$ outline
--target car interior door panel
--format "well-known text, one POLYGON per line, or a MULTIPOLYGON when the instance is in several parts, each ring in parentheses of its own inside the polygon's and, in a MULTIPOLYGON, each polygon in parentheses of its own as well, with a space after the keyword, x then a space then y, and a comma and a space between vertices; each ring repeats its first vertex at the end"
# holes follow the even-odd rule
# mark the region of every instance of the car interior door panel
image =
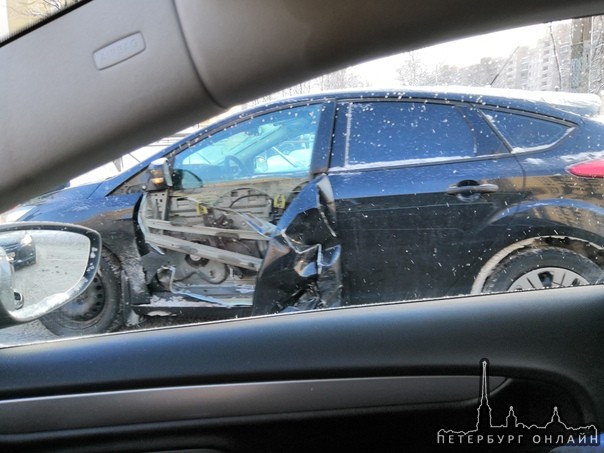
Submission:
POLYGON ((411 303, 348 308, 207 324, 202 328, 189 326, 10 348, 0 350, 0 413, 11 417, 0 429, 0 445, 16 449, 25 438, 29 449, 43 449, 51 441, 66 449, 84 445, 98 451, 118 451, 135 437, 142 449, 183 447, 191 448, 228 446, 228 451, 277 451, 336 446, 335 442, 366 445, 368 435, 374 446, 435 445, 438 428, 462 428, 472 425, 480 395, 481 358, 489 361, 490 405, 499 408, 498 417, 504 417, 510 404, 527 419, 540 420, 556 405, 569 422, 593 423, 601 419, 604 403, 599 390, 603 378, 596 339, 602 335, 603 308, 601 291, 597 286, 411 303), (288 444, 302 426, 313 430, 316 436, 305 437, 296 445, 288 444), (254 429, 280 433, 251 441, 248 437, 254 429), (333 423, 350 423, 356 430, 347 429, 332 436, 333 423), (581 330, 571 330, 570 325, 581 325, 581 330), (85 359, 93 353, 94 362, 85 359), (423 424, 412 421, 419 416, 423 424))

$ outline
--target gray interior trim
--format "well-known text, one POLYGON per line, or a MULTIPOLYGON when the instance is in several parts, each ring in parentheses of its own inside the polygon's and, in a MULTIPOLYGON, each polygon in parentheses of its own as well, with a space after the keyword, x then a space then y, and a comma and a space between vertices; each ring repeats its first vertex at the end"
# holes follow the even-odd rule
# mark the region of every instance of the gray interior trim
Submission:
POLYGON ((96 65, 99 70, 105 69, 122 62, 144 51, 145 49, 145 44, 144 39, 141 33, 135 33, 136 34, 123 38, 96 51, 93 56, 96 65))
MULTIPOLYGON (((266 415, 313 411, 351 409, 462 401, 478 398, 480 376, 416 376, 410 377, 355 378, 344 379, 284 381, 177 387, 19 399, 0 402, 1 434, 20 434, 71 429, 93 428, 146 423, 242 416, 266 415)), ((502 377, 490 377, 489 387, 492 391, 506 380, 502 377)))
POLYGON ((44 192, 78 174, 178 130, 185 124, 192 125, 220 111, 206 92, 189 57, 173 2, 169 0, 99 0, 94 0, 0 48, 0 57, 4 68, 0 73, 0 97, 4 109, 0 129, 0 154, 4 163, 0 168, 0 192, 11 194, 0 199, 0 212, 31 195, 44 192))
POLYGON ((263 0, 232 2, 220 0, 174 0, 185 38, 195 65, 203 81, 218 104, 227 107, 279 89, 364 60, 415 49, 445 41, 548 20, 566 19, 571 15, 589 14, 603 7, 593 0, 576 0, 569 2, 546 0, 491 2, 480 0, 426 0, 419 2, 395 0, 330 0, 263 0))

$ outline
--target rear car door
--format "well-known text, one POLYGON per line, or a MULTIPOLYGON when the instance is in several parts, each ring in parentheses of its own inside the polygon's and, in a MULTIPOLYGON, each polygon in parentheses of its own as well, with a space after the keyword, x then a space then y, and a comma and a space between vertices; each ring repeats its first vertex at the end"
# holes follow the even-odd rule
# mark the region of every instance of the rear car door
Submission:
POLYGON ((332 161, 329 176, 335 196, 339 234, 342 240, 343 292, 344 301, 353 304, 470 293, 474 278, 488 257, 497 251, 503 241, 524 183, 523 172, 514 156, 472 106, 445 102, 418 100, 365 100, 342 103, 338 108, 332 161))

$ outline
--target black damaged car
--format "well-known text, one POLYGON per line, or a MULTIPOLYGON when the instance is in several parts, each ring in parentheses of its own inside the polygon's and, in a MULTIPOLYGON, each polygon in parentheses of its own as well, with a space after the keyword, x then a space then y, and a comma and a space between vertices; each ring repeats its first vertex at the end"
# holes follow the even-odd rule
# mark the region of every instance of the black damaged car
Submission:
POLYGON ((43 322, 55 334, 95 333, 119 328, 131 313, 146 314, 206 312, 222 317, 493 292, 591 284, 602 281, 604 257, 604 124, 598 120, 599 98, 559 93, 521 94, 491 90, 460 92, 419 90, 333 93, 277 101, 233 116, 190 136, 125 173, 96 185, 60 190, 18 208, 27 213, 18 220, 53 220, 84 224, 101 232, 104 241, 103 264, 93 287, 80 299, 47 316, 43 322))

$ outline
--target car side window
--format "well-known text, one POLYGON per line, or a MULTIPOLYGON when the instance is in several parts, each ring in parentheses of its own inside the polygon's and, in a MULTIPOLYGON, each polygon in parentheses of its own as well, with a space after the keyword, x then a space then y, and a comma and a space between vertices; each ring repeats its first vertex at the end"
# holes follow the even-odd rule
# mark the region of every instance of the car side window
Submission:
POLYGON ((366 102, 351 104, 348 116, 348 142, 346 148, 346 165, 360 165, 376 163, 395 163, 406 164, 474 157, 476 153, 476 141, 469 124, 456 106, 418 102, 366 102))
POLYGON ((204 182, 228 181, 253 177, 295 174, 307 174, 309 170, 322 104, 315 104, 279 110, 242 121, 208 136, 175 156, 173 170, 183 172, 183 189, 186 181, 192 181, 196 178, 204 182))
POLYGON ((514 151, 522 151, 538 149, 552 146, 560 140, 571 130, 570 126, 556 122, 516 113, 503 112, 498 110, 485 110, 483 112, 492 125, 497 129, 508 142, 514 151))

